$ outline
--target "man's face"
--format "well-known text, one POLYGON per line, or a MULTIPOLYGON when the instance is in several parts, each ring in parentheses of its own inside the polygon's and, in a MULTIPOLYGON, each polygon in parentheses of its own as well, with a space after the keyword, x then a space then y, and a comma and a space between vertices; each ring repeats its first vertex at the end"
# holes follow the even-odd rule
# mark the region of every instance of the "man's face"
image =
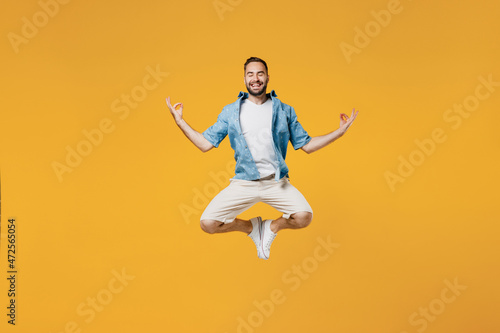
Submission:
POLYGON ((269 78, 265 67, 263 63, 259 62, 252 62, 247 64, 245 74, 245 79, 244 79, 246 87, 249 93, 254 96, 259 96, 266 93, 267 85, 269 78))

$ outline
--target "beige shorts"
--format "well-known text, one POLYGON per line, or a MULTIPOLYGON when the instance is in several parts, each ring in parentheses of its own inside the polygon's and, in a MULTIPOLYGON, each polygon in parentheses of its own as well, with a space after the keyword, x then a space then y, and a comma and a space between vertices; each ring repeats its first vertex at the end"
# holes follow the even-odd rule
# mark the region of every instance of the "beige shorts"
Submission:
POLYGON ((273 207, 283 213, 283 218, 289 218, 291 214, 302 211, 313 212, 309 204, 303 195, 292 185, 287 177, 284 177, 277 182, 273 179, 267 180, 252 181, 236 179, 231 179, 230 184, 216 196, 212 200, 206 208, 201 217, 200 220, 210 219, 226 223, 230 223, 240 214, 254 205, 259 202, 263 202, 273 207))

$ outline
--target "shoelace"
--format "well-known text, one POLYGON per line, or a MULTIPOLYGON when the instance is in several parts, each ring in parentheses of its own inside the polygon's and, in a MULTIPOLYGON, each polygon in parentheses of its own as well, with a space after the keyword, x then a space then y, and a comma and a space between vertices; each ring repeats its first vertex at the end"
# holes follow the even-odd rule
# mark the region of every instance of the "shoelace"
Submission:
POLYGON ((266 248, 269 248, 271 245, 276 236, 276 234, 274 234, 270 236, 272 237, 270 238, 269 238, 267 243, 266 244, 266 248))

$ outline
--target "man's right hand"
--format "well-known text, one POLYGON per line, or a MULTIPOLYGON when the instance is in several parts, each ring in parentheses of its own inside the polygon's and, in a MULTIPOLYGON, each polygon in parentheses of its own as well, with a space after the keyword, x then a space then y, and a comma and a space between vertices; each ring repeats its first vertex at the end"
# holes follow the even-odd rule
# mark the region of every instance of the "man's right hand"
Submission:
POLYGON ((181 103, 176 103, 176 104, 172 106, 170 101, 170 97, 167 97, 166 100, 167 105, 170 111, 176 122, 177 123, 178 123, 182 120, 183 112, 183 104, 181 103))
POLYGON ((181 129, 185 136, 198 148, 203 152, 207 152, 214 147, 202 134, 191 128, 187 122, 183 120, 183 103, 177 103, 172 106, 170 101, 170 97, 166 97, 166 102, 169 109, 176 122, 177 126, 181 129))

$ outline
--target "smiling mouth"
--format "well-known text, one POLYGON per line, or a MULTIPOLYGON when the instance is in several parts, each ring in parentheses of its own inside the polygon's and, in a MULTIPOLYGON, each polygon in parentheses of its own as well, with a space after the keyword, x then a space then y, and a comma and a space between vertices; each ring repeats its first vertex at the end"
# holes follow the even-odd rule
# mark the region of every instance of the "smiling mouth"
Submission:
POLYGON ((262 84, 260 83, 255 83, 251 84, 251 87, 254 88, 258 88, 262 87, 262 84))

